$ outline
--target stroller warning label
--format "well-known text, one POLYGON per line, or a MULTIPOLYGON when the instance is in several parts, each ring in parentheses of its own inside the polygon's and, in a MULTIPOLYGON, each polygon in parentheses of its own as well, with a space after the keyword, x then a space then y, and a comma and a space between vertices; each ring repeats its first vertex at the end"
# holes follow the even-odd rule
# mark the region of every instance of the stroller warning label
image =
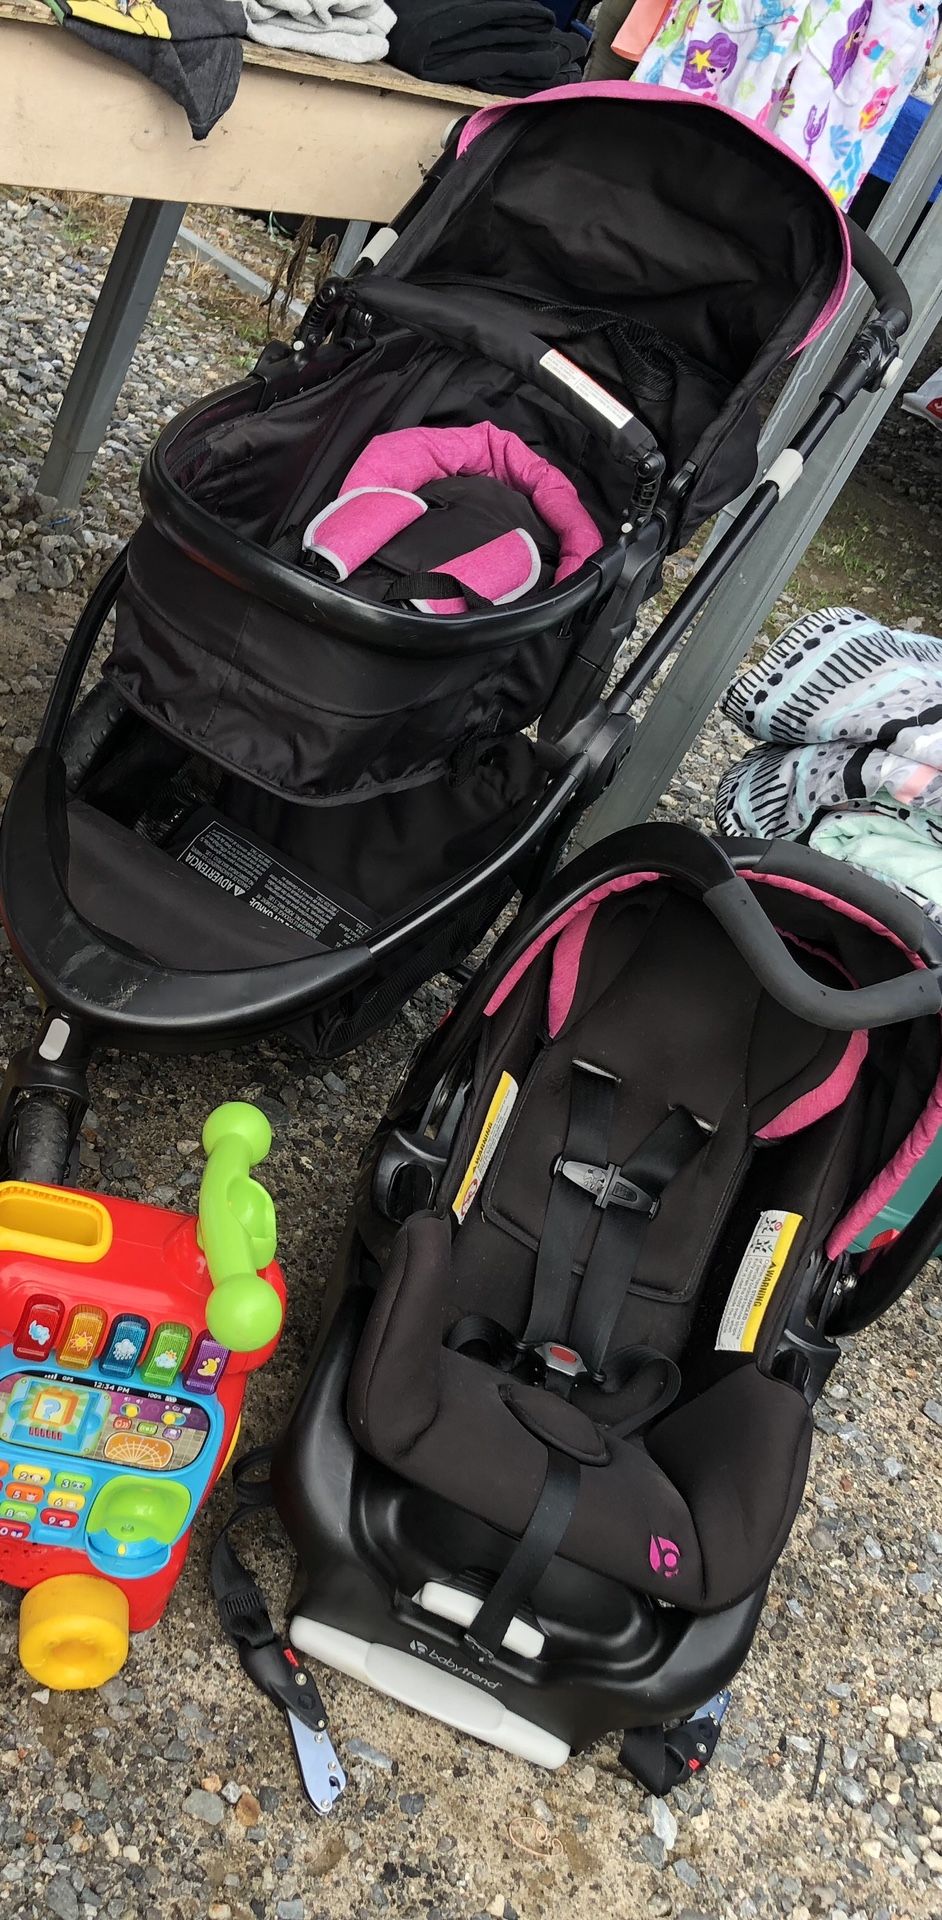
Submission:
POLYGON ((351 946, 368 934, 371 926, 362 917, 355 903, 339 896, 334 888, 328 895, 314 880, 285 865, 265 844, 205 808, 185 829, 185 843, 177 850, 176 859, 233 898, 241 899, 260 915, 299 932, 331 950, 351 946))
POLYGON ((715 1345, 717 1351, 753 1352, 766 1311, 784 1267, 803 1216, 793 1212, 769 1210, 760 1214, 733 1281, 732 1289, 723 1314, 715 1345))

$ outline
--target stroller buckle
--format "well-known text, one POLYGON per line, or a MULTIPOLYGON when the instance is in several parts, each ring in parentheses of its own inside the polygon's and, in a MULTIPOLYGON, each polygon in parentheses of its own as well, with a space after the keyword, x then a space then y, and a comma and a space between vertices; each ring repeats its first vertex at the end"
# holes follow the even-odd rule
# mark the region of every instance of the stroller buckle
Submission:
POLYGON ((570 1181, 591 1196, 596 1207, 604 1210, 611 1204, 653 1219, 659 1210, 660 1201, 627 1177, 615 1162, 603 1167, 559 1156, 554 1165, 553 1172, 570 1181))

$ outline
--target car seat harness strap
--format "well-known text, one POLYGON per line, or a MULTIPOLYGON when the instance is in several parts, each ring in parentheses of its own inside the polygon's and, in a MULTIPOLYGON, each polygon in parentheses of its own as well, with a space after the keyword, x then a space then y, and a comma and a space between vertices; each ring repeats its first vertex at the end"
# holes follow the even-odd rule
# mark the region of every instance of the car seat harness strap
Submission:
POLYGON ((554 1165, 552 1186, 537 1255, 532 1305, 522 1342, 539 1353, 564 1338, 585 1372, 595 1383, 604 1384, 606 1356, 627 1288, 632 1282, 649 1222, 657 1215, 664 1189, 703 1146, 713 1130, 684 1107, 675 1106, 620 1167, 607 1156, 619 1079, 588 1062, 574 1059, 568 1130, 563 1150, 554 1165), (571 1313, 569 1306, 577 1248, 585 1233, 589 1206, 603 1213, 571 1313))
POLYGON ((547 1448, 546 1470, 540 1493, 526 1527, 465 1635, 465 1643, 478 1661, 489 1665, 496 1658, 513 1617, 530 1595, 562 1544, 576 1505, 581 1479, 581 1464, 568 1454, 553 1446, 547 1448))

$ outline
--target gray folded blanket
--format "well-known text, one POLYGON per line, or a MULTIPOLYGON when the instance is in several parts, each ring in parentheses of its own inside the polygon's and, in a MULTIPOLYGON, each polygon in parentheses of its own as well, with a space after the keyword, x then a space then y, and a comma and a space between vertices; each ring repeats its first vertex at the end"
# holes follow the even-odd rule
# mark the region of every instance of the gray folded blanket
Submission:
POLYGON ((384 0, 244 0, 248 37, 259 43, 351 62, 381 61, 389 52, 388 35, 397 17, 384 0))

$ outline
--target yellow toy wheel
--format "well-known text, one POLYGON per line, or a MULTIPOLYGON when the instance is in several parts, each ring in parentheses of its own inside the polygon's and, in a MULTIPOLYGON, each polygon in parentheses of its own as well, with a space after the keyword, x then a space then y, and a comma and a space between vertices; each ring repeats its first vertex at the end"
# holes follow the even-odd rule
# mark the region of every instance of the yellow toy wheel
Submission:
POLYGON ((129 1637, 129 1611, 126 1596, 118 1586, 92 1575, 75 1574, 52 1577, 28 1591, 22 1601, 19 1626, 19 1654, 23 1668, 40 1684, 59 1692, 96 1688, 118 1673, 127 1656, 129 1637))

